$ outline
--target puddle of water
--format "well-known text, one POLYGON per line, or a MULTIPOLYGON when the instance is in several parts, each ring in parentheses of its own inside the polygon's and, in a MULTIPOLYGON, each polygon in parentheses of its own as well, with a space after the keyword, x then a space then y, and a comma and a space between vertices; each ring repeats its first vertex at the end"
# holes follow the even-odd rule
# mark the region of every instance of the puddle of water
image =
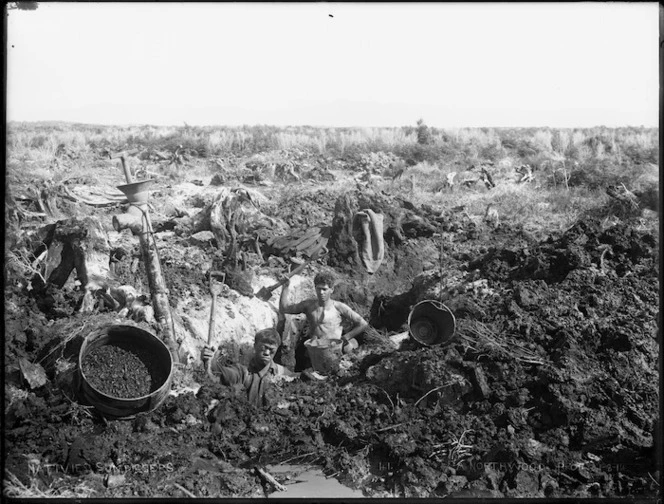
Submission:
POLYGON ((338 498, 360 498, 364 497, 361 491, 352 489, 342 485, 339 481, 334 478, 327 478, 320 468, 309 466, 284 464, 280 465, 266 466, 267 471, 284 485, 287 490, 282 492, 273 492, 267 498, 329 498, 333 497, 338 498), (283 478, 287 475, 291 477, 287 481, 283 478))

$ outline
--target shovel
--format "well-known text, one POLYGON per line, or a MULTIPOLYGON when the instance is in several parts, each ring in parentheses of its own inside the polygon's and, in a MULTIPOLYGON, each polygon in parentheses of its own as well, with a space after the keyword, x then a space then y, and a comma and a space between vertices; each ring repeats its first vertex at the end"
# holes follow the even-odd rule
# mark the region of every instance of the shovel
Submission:
POLYGON ((324 248, 324 244, 322 242, 313 252, 307 260, 292 271, 286 274, 284 279, 269 287, 263 287, 254 295, 259 299, 263 301, 267 301, 271 298, 273 291, 285 284, 288 279, 304 270, 307 265, 318 258, 322 249, 324 248))
MULTIPOLYGON (((215 322, 215 309, 217 296, 221 293, 223 281, 225 277, 225 273, 216 271, 210 271, 210 292, 212 296, 208 334, 207 345, 209 348, 212 344, 214 334, 215 322), (221 282, 215 281, 215 277, 221 278, 221 282)), ((213 358, 210 358, 206 364, 206 373, 209 374, 213 358)))

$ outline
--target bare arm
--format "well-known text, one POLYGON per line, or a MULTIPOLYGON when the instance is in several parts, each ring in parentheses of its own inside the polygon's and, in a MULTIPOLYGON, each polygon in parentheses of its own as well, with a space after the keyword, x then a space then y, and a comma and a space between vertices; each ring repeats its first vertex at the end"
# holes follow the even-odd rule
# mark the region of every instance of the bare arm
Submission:
POLYGON ((342 335, 342 338, 348 341, 363 333, 369 325, 363 318, 362 321, 358 323, 358 325, 351 330, 346 333, 342 335))
POLYGON ((285 310, 288 308, 287 301, 289 294, 290 283, 287 279, 282 288, 279 303, 279 310, 281 314, 289 313, 285 310))
POLYGON ((202 353, 202 359, 204 366, 206 370, 206 374, 211 381, 217 383, 220 381, 217 375, 213 373, 211 368, 215 365, 216 358, 216 354, 213 347, 209 346, 204 346, 202 353))
POLYGON ((281 292, 279 303, 279 310, 281 314, 294 314, 305 313, 307 304, 306 301, 294 304, 288 304, 287 299, 288 301, 290 282, 286 279, 281 292))
POLYGON ((342 317, 349 320, 353 323, 353 328, 349 331, 342 335, 342 338, 347 341, 363 333, 369 326, 368 322, 360 315, 345 304, 340 302, 336 302, 337 308, 342 317))
POLYGON ((244 381, 248 372, 246 367, 240 364, 236 364, 229 366, 221 366, 216 359, 212 364, 209 375, 214 382, 229 386, 245 383, 244 381))
POLYGON ((232 385, 243 382, 245 376, 246 368, 238 364, 230 366, 222 366, 219 361, 220 355, 209 346, 204 347, 202 359, 204 363, 206 363, 211 360, 210 365, 206 365, 206 373, 209 379, 215 383, 221 383, 225 385, 232 385))

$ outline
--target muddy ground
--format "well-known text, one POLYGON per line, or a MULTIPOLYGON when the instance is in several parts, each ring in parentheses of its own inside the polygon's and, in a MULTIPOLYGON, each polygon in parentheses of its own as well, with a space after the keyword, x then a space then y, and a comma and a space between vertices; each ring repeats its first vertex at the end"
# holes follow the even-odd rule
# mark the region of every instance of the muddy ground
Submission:
MULTIPOLYGON (((361 489, 367 496, 436 497, 454 496, 497 497, 655 497, 659 492, 656 454, 659 404, 659 238, 657 225, 633 218, 611 226, 588 217, 563 233, 537 238, 506 222, 494 229, 442 205, 435 208, 414 205, 403 197, 351 187, 326 191, 320 184, 305 183, 297 197, 280 198, 279 187, 257 187, 269 199, 262 211, 297 231, 313 225, 332 225, 342 206, 335 205, 344 194, 352 204, 385 213, 386 257, 374 276, 357 267, 342 239, 330 240, 330 254, 305 271, 301 292, 308 292, 314 271, 333 267, 343 279, 335 296, 358 310, 372 325, 359 351, 344 360, 339 377, 321 382, 282 382, 274 385, 268 408, 253 408, 238 391, 206 382, 198 356, 175 366, 172 392, 156 411, 121 420, 105 420, 77 394, 77 351, 84 335, 108 324, 134 324, 155 333, 155 328, 103 308, 80 314, 83 291, 74 282, 58 288, 10 275, 5 288, 5 481, 14 495, 70 495, 102 497, 262 496, 275 491, 254 469, 273 463, 315 463, 348 486, 361 489), (422 299, 441 299, 456 314, 456 337, 449 346, 425 347, 404 336, 409 308, 422 299), (48 379, 32 389, 18 363, 21 358, 43 366, 48 379)), ((205 274, 217 253, 214 244, 160 225, 176 205, 195 213, 218 188, 202 178, 202 184, 161 182, 151 196, 164 275, 176 317, 187 305, 197 308, 199 333, 205 334, 210 292, 205 274)), ((127 232, 112 239, 123 244, 125 252, 114 267, 119 282, 149 293, 137 241, 127 232)), ((275 278, 289 258, 252 256, 254 290, 275 278)), ((61 218, 93 216, 112 234, 111 216, 123 208, 98 208, 60 203, 61 218)), ((248 296, 226 288, 221 301, 239 307, 232 318, 247 317, 248 296)), ((225 341, 239 359, 247 353, 247 340, 262 321, 246 327, 247 337, 225 341)), ((21 222, 22 229, 38 231, 43 221, 21 222)), ((187 348, 200 350, 204 336, 187 348)), ((266 307, 266 320, 276 320, 266 307)))

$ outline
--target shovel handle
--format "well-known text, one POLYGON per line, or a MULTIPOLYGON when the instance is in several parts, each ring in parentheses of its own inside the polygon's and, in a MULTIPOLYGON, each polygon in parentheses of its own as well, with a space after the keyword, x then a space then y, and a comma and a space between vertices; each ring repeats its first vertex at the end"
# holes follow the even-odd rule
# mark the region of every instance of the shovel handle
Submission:
POLYGON ((284 275, 285 278, 270 286, 261 288, 259 292, 255 295, 260 299, 265 301, 269 300, 273 291, 285 284, 288 279, 302 271, 307 265, 315 260, 320 256, 320 252, 324 249, 324 245, 322 242, 306 261, 297 267, 292 271, 284 275))
MULTIPOLYGON (((210 314, 207 343, 207 346, 210 347, 212 343, 215 330, 215 316, 216 302, 217 294, 213 290, 212 295, 212 300, 210 314)), ((212 358, 208 359, 206 363, 206 374, 210 375, 211 371, 212 358)))
POLYGON ((132 184, 133 182, 133 178, 130 170, 125 158, 125 156, 121 156, 123 157, 120 157, 122 167, 125 177, 127 184, 132 184))
POLYGON ((300 265, 292 271, 284 275, 285 278, 270 286, 262 288, 259 293, 258 297, 265 300, 269 299, 273 291, 282 286, 286 283, 288 279, 302 271, 312 259, 309 259, 304 263, 300 265))
POLYGON ((209 326, 207 344, 211 346, 214 334, 215 312, 217 295, 213 291, 212 296, 212 301, 210 313, 209 326))
MULTIPOLYGON (((308 259, 303 263, 297 267, 292 271, 285 275, 288 278, 300 273, 307 265, 315 259, 315 256, 312 256, 312 257, 308 259)), ((279 282, 281 284, 285 283, 285 279, 279 282)))

